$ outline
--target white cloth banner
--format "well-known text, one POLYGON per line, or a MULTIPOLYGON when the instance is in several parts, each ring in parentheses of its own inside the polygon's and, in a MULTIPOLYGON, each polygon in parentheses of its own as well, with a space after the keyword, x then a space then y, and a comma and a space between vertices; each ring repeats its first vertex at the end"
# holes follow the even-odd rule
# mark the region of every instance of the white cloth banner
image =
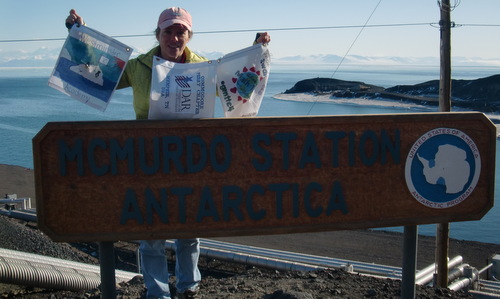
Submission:
POLYGON ((109 103, 111 97, 114 92, 131 54, 133 50, 126 45, 116 40, 86 26, 74 25, 71 29, 61 51, 48 83, 50 87, 54 88, 66 94, 79 101, 99 110, 104 111, 109 103))
POLYGON ((256 45, 234 52, 227 54, 220 59, 217 68, 217 84, 219 96, 221 100, 224 113, 226 117, 252 117, 257 115, 264 95, 270 69, 270 54, 267 47, 257 43, 256 45))
POLYGON ((180 119, 203 118, 214 118, 214 106, 216 94, 215 80, 216 76, 216 65, 211 61, 199 63, 175 63, 162 59, 154 56, 149 111, 149 119, 180 119))
POLYGON ((188 63, 181 64, 168 61, 158 57, 154 57, 149 113, 149 119, 178 119, 201 118, 213 118, 216 89, 221 100, 223 110, 225 117, 252 117, 257 115, 264 95, 270 69, 270 54, 268 48, 260 44, 227 54, 218 60, 192 64, 188 63))

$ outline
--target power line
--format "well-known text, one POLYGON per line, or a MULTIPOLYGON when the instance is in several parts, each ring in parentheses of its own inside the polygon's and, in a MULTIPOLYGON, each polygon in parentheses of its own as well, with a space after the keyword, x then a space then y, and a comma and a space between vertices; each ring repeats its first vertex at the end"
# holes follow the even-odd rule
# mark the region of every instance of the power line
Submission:
POLYGON ((356 37, 353 41, 343 57, 337 66, 331 77, 332 78, 336 73, 345 59, 346 55, 347 56, 354 45, 363 31, 363 30, 369 26, 368 23, 371 18, 377 9, 380 4, 382 0, 379 0, 379 1, 368 18, 367 19, 365 23, 361 28, 356 37))
POLYGON ((471 27, 500 27, 500 24, 456 24, 456 26, 462 27, 466 26, 471 27))
MULTIPOLYGON (((301 27, 279 28, 271 28, 251 29, 229 30, 209 31, 205 31, 195 32, 196 35, 205 34, 215 34, 234 33, 251 32, 274 31, 291 31, 314 30, 339 29, 364 28, 391 27, 419 26, 428 25, 432 26, 433 23, 401 23, 397 24, 390 24, 358 25, 327 26, 311 27, 301 27)), ((42 38, 20 39, 16 39, 0 40, 0 43, 30 42, 57 41, 65 40, 66 37, 62 38, 42 38)), ((146 37, 150 37, 154 34, 149 33, 147 34, 116 35, 112 35, 111 37, 116 38, 125 38, 146 37)))
MULTIPOLYGON (((205 31, 195 32, 196 35, 205 34, 215 34, 234 33, 251 32, 274 31, 292 31, 315 30, 340 29, 365 28, 395 27, 422 26, 431 26, 439 29, 439 23, 435 22, 429 22, 427 23, 407 23, 385 24, 361 25, 353 25, 331 26, 307 27, 274 28, 249 29, 233 30, 205 31)), ((66 37, 62 38, 41 38, 19 39, 12 39, 0 40, 0 43, 32 42, 58 41, 62 41, 66 39, 66 37)), ((456 27, 500 27, 500 24, 455 24, 456 27)), ((147 34, 115 35, 112 35, 113 38, 125 38, 148 37, 154 36, 151 32, 147 34)))
POLYGON ((397 24, 385 24, 363 25, 353 25, 331 26, 307 27, 301 27, 279 28, 257 29, 231 30, 227 31, 216 31, 196 32, 196 34, 201 34, 224 33, 232 33, 244 32, 267 31, 288 31, 309 30, 313 30, 336 29, 347 29, 356 28, 379 27, 395 27, 412 26, 416 26, 429 25, 432 23, 399 23, 401 24, 395 23, 397 24))
MULTIPOLYGON (((340 66, 343 62, 345 58, 348 54, 356 42, 363 31, 368 25, 368 23, 371 18, 379 6, 382 1, 383 0, 379 0, 379 1, 367 19, 363 25, 355 38, 346 52, 337 66, 337 67, 331 77, 332 78, 340 67, 340 66)), ((314 101, 309 110, 307 115, 309 115, 317 101, 314 101)))

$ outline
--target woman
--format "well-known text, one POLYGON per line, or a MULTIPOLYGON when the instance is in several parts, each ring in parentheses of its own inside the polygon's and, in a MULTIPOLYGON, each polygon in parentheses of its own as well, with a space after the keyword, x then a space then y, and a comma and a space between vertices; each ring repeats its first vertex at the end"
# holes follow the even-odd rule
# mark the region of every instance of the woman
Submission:
MULTIPOLYGON (((160 14, 155 32, 159 45, 155 47, 145 54, 140 55, 136 58, 129 60, 117 88, 133 87, 133 104, 137 119, 148 119, 153 57, 158 56, 166 60, 178 63, 194 63, 207 61, 207 59, 192 52, 187 46, 193 35, 192 26, 192 16, 185 10, 178 7, 172 7, 166 9, 160 14)), ((140 243, 141 268, 147 290, 147 298, 170 298, 170 292, 168 284, 169 277, 165 252, 165 240, 145 240, 140 243)), ((201 279, 201 275, 198 269, 199 247, 199 239, 176 239, 176 286, 179 298, 200 298, 198 285, 201 279)), ((66 25, 69 29, 75 23, 85 25, 83 19, 73 8, 66 20, 66 25)), ((270 36, 266 33, 258 33, 258 38, 253 42, 266 44, 270 42, 270 36)))

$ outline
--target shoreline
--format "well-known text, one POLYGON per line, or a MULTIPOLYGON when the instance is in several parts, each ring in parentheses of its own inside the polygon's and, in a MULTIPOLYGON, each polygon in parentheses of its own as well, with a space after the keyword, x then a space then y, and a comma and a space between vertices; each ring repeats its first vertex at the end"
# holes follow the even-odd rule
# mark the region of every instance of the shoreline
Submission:
MULTIPOLYGON (((411 113, 434 112, 438 112, 438 106, 427 105, 419 102, 411 101, 397 100, 385 98, 342 98, 332 97, 331 94, 325 94, 317 95, 310 93, 296 93, 290 94, 281 93, 270 96, 275 100, 296 102, 313 103, 332 103, 342 105, 357 106, 379 108, 394 108, 401 109, 403 113, 411 113)), ((485 114, 497 127, 497 134, 500 138, 500 113, 488 113, 480 111, 477 111, 485 114)), ((476 112, 476 110, 467 109, 467 108, 454 107, 453 112, 476 112)))
POLYGON ((35 187, 34 170, 26 167, 4 164, 0 164, 0 195, 2 198, 7 194, 17 194, 18 198, 28 197, 32 199, 32 207, 35 208, 36 206, 36 196, 35 187))

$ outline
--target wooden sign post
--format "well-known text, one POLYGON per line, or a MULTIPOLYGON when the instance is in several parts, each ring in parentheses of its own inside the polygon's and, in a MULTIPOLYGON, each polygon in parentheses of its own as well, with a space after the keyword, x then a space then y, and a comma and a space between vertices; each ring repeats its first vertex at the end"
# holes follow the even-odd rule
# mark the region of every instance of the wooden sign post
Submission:
POLYGON ((479 220, 493 207, 494 197, 496 127, 484 114, 472 112, 349 116, 142 121, 82 122, 48 123, 33 140, 38 219, 40 229, 55 241, 105 241, 230 236, 341 230, 479 220))

